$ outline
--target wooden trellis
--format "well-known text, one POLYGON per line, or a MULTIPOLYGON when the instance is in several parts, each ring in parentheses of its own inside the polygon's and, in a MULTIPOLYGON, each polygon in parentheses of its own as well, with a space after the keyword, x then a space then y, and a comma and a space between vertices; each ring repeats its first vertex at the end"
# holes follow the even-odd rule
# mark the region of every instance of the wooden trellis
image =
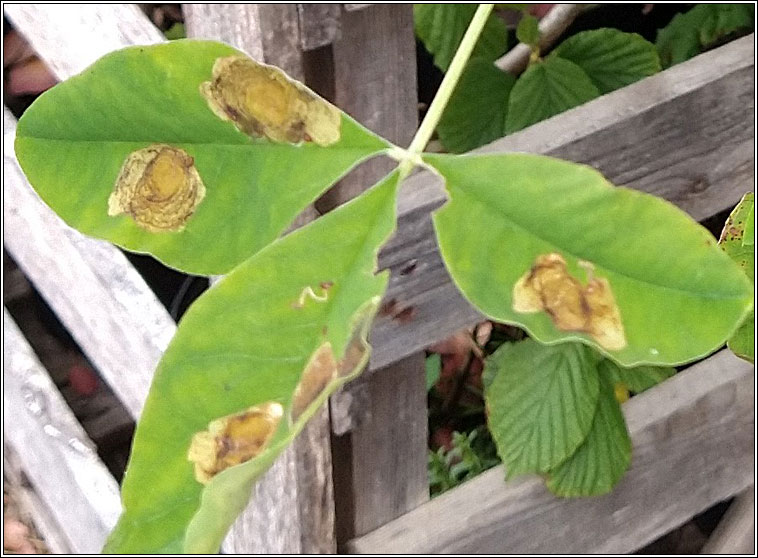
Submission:
MULTIPOLYGON (((369 370, 335 396, 256 487, 251 503, 223 543, 225 552, 446 552, 629 552, 637 549, 717 502, 743 492, 706 548, 714 552, 749 552, 753 549, 754 397, 753 367, 722 351, 623 405, 634 446, 632 468, 613 494, 600 498, 564 501, 551 496, 536 477, 505 483, 500 466, 428 503, 423 348, 482 318, 453 287, 437 252, 429 212, 445 201, 440 183, 429 173, 418 173, 400 195, 398 232, 380 254, 380 267, 393 271, 387 299, 413 319, 378 318, 372 334, 373 353, 369 370)), ((754 36, 749 36, 484 147, 485 152, 524 151, 548 154, 593 165, 613 181, 667 198, 700 220, 734 205, 754 181, 754 36)), ((350 4, 214 5, 187 4, 183 7, 189 36, 223 40, 300 78, 373 130, 398 143, 407 145, 416 127, 415 49, 411 6, 350 4)), ((4 243, 13 257, 134 417, 139 415, 153 371, 176 326, 147 285, 118 249, 104 242, 86 238, 66 226, 33 194, 12 152, 16 121, 4 110, 4 243)), ((97 552, 120 510, 116 485, 6 311, 4 315, 4 441, 6 474, 26 474, 35 490, 27 498, 40 528, 53 551, 97 552), (68 522, 73 508, 80 521, 68 522)), ((159 42, 165 39, 135 5, 40 6, 7 3, 4 12, 61 80, 73 75, 104 54, 123 46, 159 42)), ((379 160, 362 166, 299 218, 300 224, 352 197, 386 171, 388 162, 379 160)))

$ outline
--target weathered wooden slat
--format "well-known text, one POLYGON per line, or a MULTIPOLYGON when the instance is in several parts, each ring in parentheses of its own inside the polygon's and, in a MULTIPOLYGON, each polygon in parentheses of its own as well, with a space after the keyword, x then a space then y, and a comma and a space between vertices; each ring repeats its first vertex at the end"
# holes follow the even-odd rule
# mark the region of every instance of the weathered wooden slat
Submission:
MULTIPOLYGON (((736 204, 744 192, 753 188, 754 166, 754 39, 752 34, 651 77, 488 145, 479 152, 521 151, 546 154, 593 165, 615 183, 655 194, 673 202, 699 220, 736 204)), ((409 179, 400 194, 398 232, 380 254, 380 267, 393 270, 386 300, 395 300, 397 310, 408 309, 411 319, 399 320, 387 315, 376 320, 372 336, 375 349, 371 361, 371 369, 379 369, 483 319, 462 297, 451 282, 438 253, 429 212, 443 204, 444 196, 439 179, 424 171, 409 179)))
POLYGON ((549 494, 542 480, 531 475, 505 483, 502 465, 489 471, 363 537, 352 540, 347 551, 377 553, 521 553, 622 553, 636 550, 712 505, 743 490, 753 482, 754 464, 754 368, 725 350, 625 403, 624 412, 634 446, 631 468, 610 495, 581 499, 559 499, 549 494))
POLYGON ((73 552, 86 553, 99 552, 109 531, 115 523, 121 510, 117 483, 99 458, 90 441, 13 321, 4 309, 3 313, 4 355, 3 367, 4 439, 18 457, 25 473, 34 486, 37 493, 64 536, 66 544, 73 552))
POLYGON ((755 529, 755 486, 750 486, 747 490, 736 497, 706 544, 701 551, 702 554, 755 554, 756 550, 755 529))
POLYGON ((135 4, 79 4, 73 7, 69 5, 16 3, 2 6, 6 15, 60 80, 65 79, 80 72, 97 59, 111 51, 135 44, 150 44, 165 41, 165 37, 161 33, 135 4))
POLYGON ((320 3, 316 4, 302 4, 297 4, 299 20, 301 49, 307 51, 329 45, 339 38, 341 33, 340 24, 341 5, 320 3))
POLYGON ((8 112, 4 111, 4 238, 5 245, 11 255, 47 302, 132 415, 138 417, 146 397, 153 371, 175 330, 175 324, 144 280, 121 252, 109 243, 84 236, 69 227, 42 202, 26 181, 13 152, 15 120, 8 112))

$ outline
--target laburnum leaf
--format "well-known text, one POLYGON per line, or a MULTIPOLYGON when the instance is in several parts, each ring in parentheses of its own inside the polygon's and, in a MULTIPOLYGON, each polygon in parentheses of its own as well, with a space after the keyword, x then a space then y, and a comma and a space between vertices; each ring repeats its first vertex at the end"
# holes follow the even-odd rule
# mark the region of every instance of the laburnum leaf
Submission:
POLYGON ((501 71, 489 60, 478 58, 469 62, 454 92, 437 128, 438 135, 442 144, 448 151, 456 153, 466 152, 486 144, 505 135, 505 126, 510 92, 516 80, 511 74, 501 71))
POLYGON ((511 91, 509 98, 505 129, 507 133, 512 133, 584 103, 599 96, 599 91, 584 71, 576 64, 558 57, 548 57, 529 66, 516 82, 511 91))
POLYGON ((551 54, 570 61, 582 69, 602 94, 616 90, 660 71, 661 65, 655 46, 636 33, 627 33, 611 28, 604 28, 577 33, 560 44, 551 54))
POLYGON ((492 380, 485 393, 488 412, 488 424, 509 478, 521 474, 535 472, 544 473, 566 460, 583 442, 591 427, 598 399, 598 377, 595 363, 596 357, 590 349, 578 343, 569 343, 547 346, 530 339, 515 343, 506 343, 487 359, 486 367, 491 369, 492 380))
POLYGON ((583 443, 572 456, 548 473, 547 486, 555 494, 564 497, 584 497, 601 495, 610 492, 628 469, 631 460, 632 448, 624 417, 614 395, 614 388, 608 378, 600 374, 597 408, 589 433, 583 443))
POLYGON ((133 47, 110 53, 79 74, 41 95, 18 121, 15 148, 21 166, 40 197, 73 228, 136 252, 150 253, 169 266, 198 275, 224 274, 279 236, 308 204, 358 163, 387 149, 389 144, 276 68, 256 63, 228 45, 209 41, 178 40, 163 44, 133 47))
POLYGON ((521 326, 540 342, 553 343, 574 340, 589 344, 623 366, 679 364, 697 359, 715 350, 734 334, 753 307, 753 288, 750 280, 719 246, 708 231, 672 204, 641 192, 611 185, 600 173, 588 167, 543 156, 515 153, 492 155, 424 155, 424 160, 443 176, 450 199, 433 217, 441 254, 455 284, 466 298, 490 319, 521 326))
POLYGON ((201 296, 184 316, 157 369, 136 433, 122 489, 123 513, 104 550, 115 553, 216 553, 229 527, 248 502, 252 486, 333 391, 357 375, 368 360, 370 349, 365 338, 389 279, 386 272, 375 275, 378 250, 394 229, 398 175, 396 171, 374 188, 322 218, 262 249, 201 296))
MULTIPOLYGON (((446 71, 477 9, 477 4, 414 4, 414 21, 415 33, 434 58, 434 62, 441 70, 446 71)), ((507 47, 507 29, 504 22, 493 13, 486 22, 472 54, 472 58, 480 57, 492 62, 504 53, 507 47)))

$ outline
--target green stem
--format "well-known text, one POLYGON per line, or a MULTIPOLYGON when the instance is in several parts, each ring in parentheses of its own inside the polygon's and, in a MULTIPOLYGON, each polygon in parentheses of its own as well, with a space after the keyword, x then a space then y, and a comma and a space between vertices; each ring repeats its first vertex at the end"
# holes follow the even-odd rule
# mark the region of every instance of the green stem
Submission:
POLYGON ((401 179, 405 177, 416 163, 415 159, 421 154, 429 141, 445 109, 488 18, 494 7, 494 4, 481 4, 473 17, 438 90, 426 114, 407 151, 410 158, 403 160, 400 166, 401 179))

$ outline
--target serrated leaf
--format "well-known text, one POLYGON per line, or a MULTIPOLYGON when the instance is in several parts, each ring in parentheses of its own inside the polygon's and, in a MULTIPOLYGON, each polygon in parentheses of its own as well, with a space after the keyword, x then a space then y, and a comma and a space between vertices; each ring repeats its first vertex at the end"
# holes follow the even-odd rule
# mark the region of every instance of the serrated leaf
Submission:
MULTIPOLYGON (((85 71, 43 94, 19 119, 15 148, 21 166, 41 198, 69 224, 87 234, 102 238, 136 252, 150 253, 171 267, 202 275, 225 273, 281 234, 298 213, 355 164, 386 149, 388 144, 342 113, 339 119, 338 140, 327 148, 308 141, 298 144, 252 138, 215 114, 201 92, 201 84, 213 79, 214 64, 220 59, 242 54, 222 42, 179 40, 164 44, 129 48, 106 55, 85 71), (150 231, 142 227, 127 214, 108 215, 124 208, 110 204, 115 185, 127 158, 156 146, 172 146, 180 165, 195 171, 204 185, 196 207, 187 205, 182 230, 150 231)), ((319 105, 319 109, 335 111, 327 105, 319 105)))
MULTIPOLYGON (((740 202, 731 213, 726 222, 719 241, 719 245, 744 272, 753 285, 754 283, 754 194, 751 192, 744 195, 740 202)), ((728 346, 737 356, 754 363, 754 352, 755 348, 754 337, 755 326, 754 319, 754 312, 751 312, 742 325, 728 342, 728 346)))
MULTIPOLYGON (((105 548, 110 553, 215 553, 225 533, 249 499, 251 486, 302 428, 305 422, 336 388, 354 377, 368 360, 369 349, 364 340, 388 280, 387 272, 375 275, 377 252, 394 229, 397 180, 396 172, 368 192, 313 223, 277 241, 244 262, 196 301, 180 322, 178 331, 159 364, 137 429, 122 491, 124 511, 105 548), (282 417, 270 439, 252 459, 217 473, 205 486, 195 480, 188 454, 199 432, 212 430, 212 421, 260 405, 281 405, 282 417)), ((200 472, 214 470, 215 466, 203 465, 200 472)))
POLYGON ((609 359, 603 359, 598 366, 600 375, 606 377, 614 385, 620 382, 627 389, 635 393, 640 393, 658 384, 676 374, 676 369, 669 367, 641 366, 630 368, 624 368, 619 366, 609 359))
POLYGON ((457 287, 472 304, 492 320, 523 326, 535 339, 549 344, 573 339, 591 345, 623 366, 680 364, 704 356, 722 345, 735 331, 753 306, 752 285, 739 268, 717 245, 711 234, 679 209, 665 201, 634 190, 613 186, 600 174, 589 167, 541 156, 517 153, 493 155, 425 155, 423 159, 443 175, 450 199, 434 216, 434 225, 443 259, 457 287), (549 268, 544 260, 551 260, 564 272, 553 277, 557 283, 538 292, 530 281, 549 268), (577 309, 579 322, 572 326, 562 319, 576 304, 587 306, 577 309), (521 306, 528 286, 532 289, 534 308, 521 306), (561 288, 571 298, 561 301, 561 288), (599 301, 598 292, 606 297, 599 301))
POLYGON ((520 42, 533 47, 539 45, 540 36, 538 22, 537 18, 530 14, 524 13, 518 24, 516 32, 517 38, 520 42))
POLYGON ((437 130, 440 141, 449 152, 458 153, 466 152, 486 144, 505 135, 505 125, 510 92, 516 80, 511 74, 499 70, 492 62, 482 58, 470 60, 459 82, 439 123, 437 130))
POLYGON ((531 65, 519 78, 511 90, 506 120, 506 133, 512 133, 584 103, 599 96, 599 91, 584 71, 576 64, 558 57, 549 57, 531 65))
MULTIPOLYGON (((428 52, 433 55, 434 62, 441 70, 446 71, 477 8, 477 4, 414 4, 414 26, 417 37, 421 40, 428 52)), ((493 61, 503 54, 507 47, 507 30, 503 21, 495 15, 490 15, 479 38, 472 54, 472 58, 481 57, 489 61, 493 61)))
POLYGON ((583 70, 602 94, 616 90, 660 71, 661 65, 655 46, 636 33, 626 33, 615 29, 606 28, 580 32, 560 44, 551 54, 572 62, 583 70))
POLYGON ((750 4, 700 4, 683 14, 677 14, 665 28, 658 30, 656 44, 664 68, 684 61, 715 45, 724 38, 733 34, 750 32, 754 25, 754 6, 750 4))
POLYGON ((601 373, 597 411, 586 439, 574 454, 548 474, 547 486, 556 495, 564 497, 584 497, 601 495, 610 492, 628 469, 631 459, 632 448, 624 417, 614 395, 613 385, 601 373))
POLYGON ((485 395, 488 411, 488 424, 509 478, 525 473, 546 472, 565 460, 578 448, 590 430, 598 397, 598 378, 591 351, 582 345, 575 343, 546 346, 528 338, 521 342, 504 344, 487 359, 485 366, 494 368, 494 378, 485 395))

